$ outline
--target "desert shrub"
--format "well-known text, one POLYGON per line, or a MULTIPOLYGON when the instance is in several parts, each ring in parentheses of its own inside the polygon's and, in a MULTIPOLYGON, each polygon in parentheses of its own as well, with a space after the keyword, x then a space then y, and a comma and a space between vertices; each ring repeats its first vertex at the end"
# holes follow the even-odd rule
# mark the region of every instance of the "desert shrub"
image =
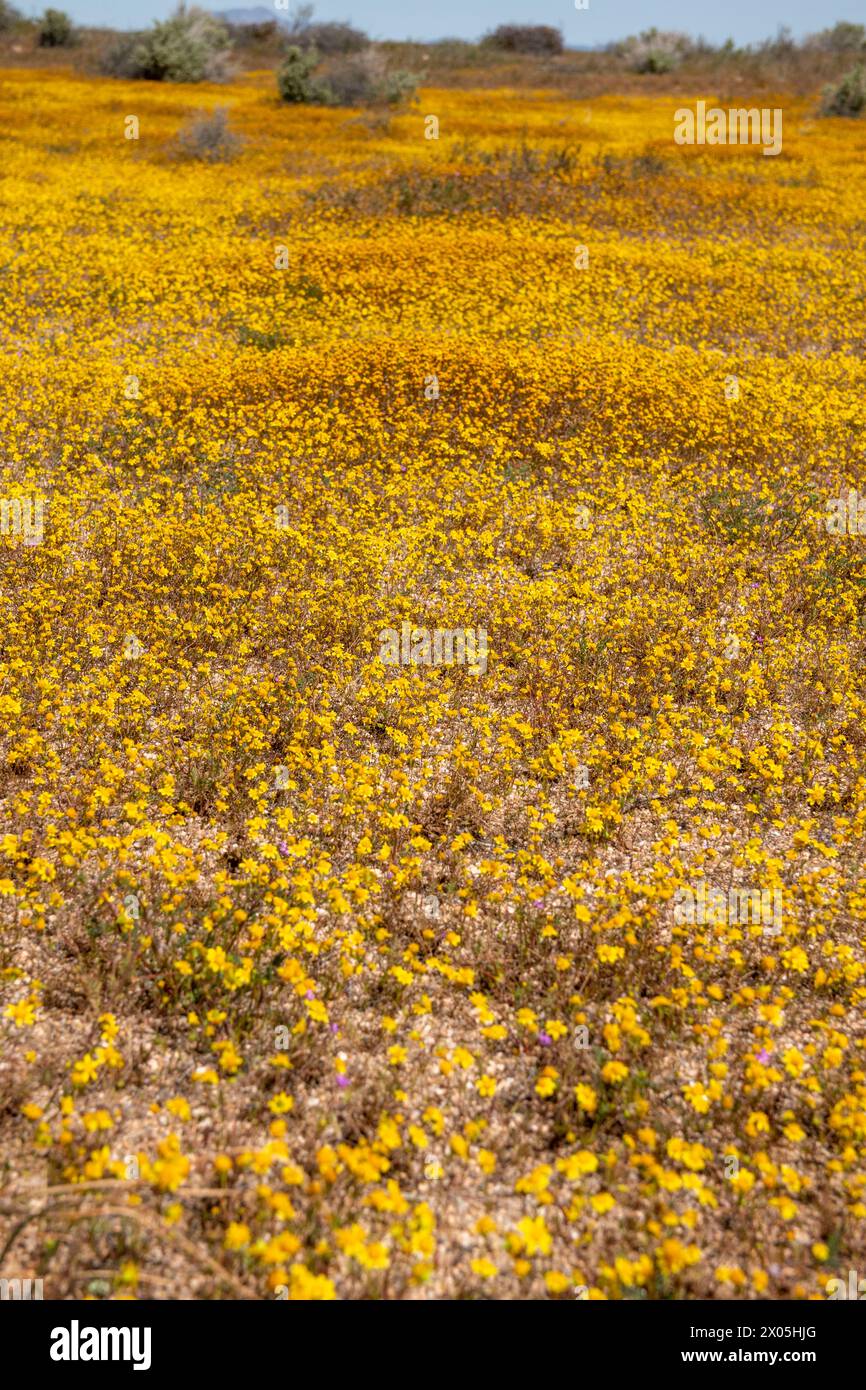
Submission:
POLYGON ((387 105, 396 106, 414 100, 417 90, 417 79, 415 75, 404 70, 395 69, 387 71, 384 83, 381 89, 381 98, 387 105))
POLYGON ((775 37, 766 39, 757 45, 756 53, 772 59, 781 59, 788 58, 797 51, 797 44, 788 26, 780 25, 775 37))
POLYGON ((687 35, 671 31, 660 31, 654 27, 636 36, 631 36, 612 47, 618 56, 625 58, 629 67, 639 73, 663 73, 675 69, 692 50, 692 43, 687 35))
POLYGON ((327 67, 326 77, 334 104, 346 106, 379 105, 396 105, 414 96, 417 81, 412 75, 401 70, 389 70, 383 54, 377 49, 370 47, 359 53, 348 55, 332 63, 327 67))
POLYGON ((551 26, 543 25, 523 25, 505 24, 499 26, 481 40, 484 45, 505 51, 530 54, 557 54, 563 51, 564 43, 561 31, 551 26))
POLYGON ((5 0, 0 0, 0 32, 13 28, 22 18, 21 14, 5 0))
POLYGON ((150 30, 139 34, 123 36, 104 57, 103 68, 113 75, 159 81, 183 82, 216 81, 225 78, 230 39, 225 26, 208 13, 195 7, 188 9, 182 3, 167 20, 155 22, 150 30))
POLYGON ((371 46, 359 53, 346 55, 330 60, 321 76, 312 75, 321 61, 317 50, 291 46, 277 75, 278 90, 284 101, 349 106, 397 105, 413 96, 416 88, 416 78, 401 70, 390 70, 382 53, 371 46))
POLYGON ((388 68, 384 55, 377 49, 364 49, 363 53, 354 53, 328 68, 328 80, 337 106, 395 106, 413 96, 416 91, 416 78, 401 68, 388 68))
POLYGON ((279 26, 275 20, 267 20, 244 23, 235 23, 227 22, 226 26, 231 38, 236 39, 241 43, 248 42, 263 42, 273 39, 277 36, 279 26))
POLYGON ((303 47, 314 47, 321 54, 328 56, 361 52, 370 45, 369 37, 363 32, 344 22, 322 22, 308 25, 298 36, 296 42, 303 47))
POLYGON ((847 53, 860 51, 866 48, 866 26, 841 20, 831 28, 826 29, 810 37, 807 44, 832 53, 847 53))
POLYGON ((209 112, 201 112, 192 117, 178 132, 177 142, 180 153, 187 158, 211 163, 226 162, 238 152, 242 142, 239 136, 229 128, 228 108, 220 106, 209 112))
POLYGON ((105 75, 122 78, 138 76, 134 69, 134 55, 142 37, 140 32, 131 32, 116 35, 108 47, 104 49, 99 59, 99 69, 105 75))
POLYGON ((663 73, 673 70, 677 65, 677 60, 671 53, 658 49, 653 49, 645 55, 636 66, 636 71, 640 73, 663 73))
POLYGON ((836 86, 831 85, 825 86, 821 107, 821 114, 827 116, 859 117, 866 107, 866 64, 859 63, 848 72, 836 86))
POLYGON ((478 61, 480 54, 480 45, 464 40, 450 37, 436 40, 430 45, 433 55, 439 64, 466 64, 478 61))
POLYGON ((319 62, 318 52, 314 49, 305 50, 293 44, 287 51, 282 64, 277 72, 277 87, 282 100, 289 103, 326 104, 332 99, 331 91, 326 84, 312 75, 319 62))
POLYGON ((39 22, 38 42, 41 47, 63 47, 72 45, 75 37, 72 23, 69 17, 65 12, 51 8, 47 8, 39 22))

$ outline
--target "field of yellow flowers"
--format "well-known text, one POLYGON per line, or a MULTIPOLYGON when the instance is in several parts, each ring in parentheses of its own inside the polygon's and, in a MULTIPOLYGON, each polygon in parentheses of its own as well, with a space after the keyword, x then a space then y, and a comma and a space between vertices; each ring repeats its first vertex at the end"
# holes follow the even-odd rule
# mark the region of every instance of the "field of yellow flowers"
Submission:
POLYGON ((671 96, 565 100, 551 92, 424 90, 417 106, 392 116, 278 105, 271 74, 250 74, 223 91, 8 70, 0 74, 0 491, 6 507, 0 561, 0 1274, 43 1277, 48 1298, 817 1298, 866 1252, 866 548, 854 500, 841 534, 827 529, 827 502, 863 486, 866 438, 866 125, 814 118, 814 102, 786 101, 784 152, 676 146, 671 96), (236 146, 212 163, 178 132, 224 102, 236 146), (471 629, 483 662, 413 663, 428 633, 471 629), (774 917, 703 910, 734 890, 764 894, 774 917))

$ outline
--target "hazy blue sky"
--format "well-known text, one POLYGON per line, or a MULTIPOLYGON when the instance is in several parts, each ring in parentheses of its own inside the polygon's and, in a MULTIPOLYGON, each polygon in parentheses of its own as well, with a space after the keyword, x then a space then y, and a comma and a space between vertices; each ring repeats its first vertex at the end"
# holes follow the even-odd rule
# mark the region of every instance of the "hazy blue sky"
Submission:
MULTIPOLYGON (((697 6, 693 0, 589 0, 589 10, 575 11, 574 0, 319 0, 315 7, 316 19, 349 19, 376 38, 433 38, 449 36, 475 38, 498 24, 511 21, 547 23, 561 27, 569 45, 594 45, 654 26, 663 29, 678 29, 716 41, 731 37, 741 44, 773 35, 781 24, 787 24, 797 36, 824 28, 839 19, 864 21, 864 0, 831 0, 829 8, 802 0, 733 0, 707 8, 697 6)), ((174 0, 52 0, 81 23, 108 24, 118 28, 145 27, 152 19, 166 16, 174 7, 174 0)), ((16 0, 19 8, 29 14, 41 13, 45 0, 16 0)), ((206 7, 214 10, 245 7, 245 0, 216 0, 206 7)), ((273 0, 250 0, 270 8, 273 0)))

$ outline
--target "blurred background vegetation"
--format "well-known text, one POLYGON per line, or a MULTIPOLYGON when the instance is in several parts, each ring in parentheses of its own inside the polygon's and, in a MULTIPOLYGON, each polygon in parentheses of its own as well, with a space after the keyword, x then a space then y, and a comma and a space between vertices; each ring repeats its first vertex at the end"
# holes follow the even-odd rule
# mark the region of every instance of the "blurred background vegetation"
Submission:
POLYGON ((866 26, 842 21, 797 41, 786 29, 760 43, 738 48, 731 39, 719 46, 681 33, 654 29, 596 49, 567 49, 560 30, 543 24, 506 24, 472 42, 445 37, 434 43, 376 42, 350 22, 316 22, 312 4, 298 5, 290 15, 266 20, 264 7, 218 13, 180 6, 173 16, 137 34, 74 26, 65 12, 50 7, 37 19, 24 18, 8 0, 0 0, 0 64, 7 66, 61 66, 84 72, 169 81, 229 81, 233 73, 272 69, 280 72, 279 87, 284 100, 360 105, 379 100, 392 103, 411 94, 416 86, 549 88, 580 99, 613 91, 625 94, 653 91, 710 90, 721 102, 778 90, 804 96, 823 87, 823 113, 859 117, 866 108, 866 26))

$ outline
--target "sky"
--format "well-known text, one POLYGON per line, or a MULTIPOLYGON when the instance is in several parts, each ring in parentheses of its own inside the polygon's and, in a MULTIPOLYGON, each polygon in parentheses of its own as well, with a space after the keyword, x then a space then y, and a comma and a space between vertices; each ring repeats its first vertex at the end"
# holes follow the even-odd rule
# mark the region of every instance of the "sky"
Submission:
MULTIPOLYGON (((574 0, 317 0, 314 19, 349 20, 377 39, 475 38, 505 22, 546 23, 561 28, 568 46, 591 47, 652 27, 683 31, 718 43, 731 36, 739 45, 774 36, 781 25, 787 25, 796 37, 828 27, 838 20, 865 21, 863 0, 832 0, 828 10, 807 0, 732 0, 709 7, 697 7, 693 0, 588 0, 588 9, 577 11, 574 0)), ((155 18, 163 18, 175 8, 174 0, 52 0, 79 23, 129 29, 144 28, 155 18)), ((44 0, 16 0, 17 9, 34 16, 44 10, 44 0)), ((245 8, 247 0, 211 0, 206 9, 245 8)), ((253 4, 271 8, 274 0, 249 0, 253 4)))

